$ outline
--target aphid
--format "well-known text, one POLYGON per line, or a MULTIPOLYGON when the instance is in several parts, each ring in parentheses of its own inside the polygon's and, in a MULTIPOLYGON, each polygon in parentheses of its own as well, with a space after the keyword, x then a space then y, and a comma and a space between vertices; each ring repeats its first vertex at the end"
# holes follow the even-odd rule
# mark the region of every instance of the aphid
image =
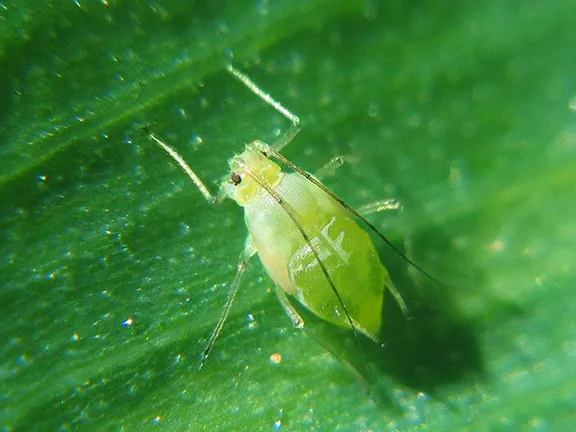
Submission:
MULTIPOLYGON (((229 65, 227 70, 256 95, 288 119, 292 124, 288 133, 272 146, 258 140, 246 145, 244 151, 229 160, 230 174, 217 195, 213 195, 193 170, 176 151, 153 134, 149 137, 164 149, 184 170, 208 202, 216 204, 228 196, 243 207, 248 234, 228 296, 217 324, 212 333, 202 354, 203 366, 226 320, 250 258, 258 254, 265 269, 275 283, 279 301, 295 327, 302 328, 305 322, 291 303, 287 295, 293 296, 310 311, 327 322, 351 329, 357 337, 360 332, 377 342, 381 327, 381 314, 385 287, 389 289, 403 311, 407 312, 406 306, 383 264, 367 232, 358 226, 357 220, 361 221, 411 264, 417 267, 413 262, 399 251, 371 224, 313 176, 293 164, 279 153, 299 132, 300 119, 262 90, 244 74, 229 65), (274 160, 294 171, 286 174, 274 160)), ((396 200, 384 200, 365 206, 366 213, 399 208, 396 200)), ((343 163, 343 158, 335 157, 322 171, 332 170, 343 163)))

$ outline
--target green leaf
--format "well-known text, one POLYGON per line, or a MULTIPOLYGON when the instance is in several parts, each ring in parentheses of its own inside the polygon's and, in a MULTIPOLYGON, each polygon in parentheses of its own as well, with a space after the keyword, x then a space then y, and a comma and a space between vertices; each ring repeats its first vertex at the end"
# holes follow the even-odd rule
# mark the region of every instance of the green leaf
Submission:
MULTIPOLYGON (((4 430, 422 430, 571 430, 576 421, 576 313, 575 278, 576 86, 576 7, 573 1, 400 2, 312 0, 289 2, 82 1, 72 2, 0 2, 0 259, 0 427, 4 430), (303 130, 284 155, 312 173, 337 154, 356 158, 325 182, 354 207, 392 196, 401 199, 414 260, 444 283, 412 283, 401 261, 380 244, 391 273, 414 313, 410 321, 403 318, 389 297, 384 312, 384 349, 353 355, 355 362, 371 358, 371 383, 385 396, 374 403, 351 370, 308 336, 292 328, 275 297, 272 283, 256 258, 249 269, 232 312, 204 370, 198 371, 198 356, 221 311, 246 234, 241 209, 229 201, 212 209, 178 167, 145 134, 147 128, 175 147, 214 191, 227 169, 227 160, 252 139, 272 142, 289 123, 235 81, 223 68, 231 61, 302 118, 303 130), (282 355, 279 364, 270 360, 272 354, 282 355)), ((397 218, 377 213, 369 218, 401 245, 403 232, 397 218)))

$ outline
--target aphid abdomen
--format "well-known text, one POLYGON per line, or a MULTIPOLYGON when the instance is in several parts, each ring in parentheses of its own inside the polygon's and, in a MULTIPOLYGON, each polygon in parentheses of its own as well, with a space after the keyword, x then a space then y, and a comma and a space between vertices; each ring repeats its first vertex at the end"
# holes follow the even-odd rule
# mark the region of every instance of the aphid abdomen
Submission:
POLYGON ((259 199, 245 205, 245 217, 246 223, 261 260, 270 277, 286 292, 294 296, 311 311, 324 320, 343 327, 351 327, 340 302, 320 266, 312 248, 316 250, 357 329, 377 341, 380 330, 384 287, 388 276, 369 237, 332 198, 298 174, 286 174, 274 189, 282 199, 283 205, 278 204, 270 195, 264 195, 259 199), (309 244, 286 212, 293 214, 309 238, 309 244))

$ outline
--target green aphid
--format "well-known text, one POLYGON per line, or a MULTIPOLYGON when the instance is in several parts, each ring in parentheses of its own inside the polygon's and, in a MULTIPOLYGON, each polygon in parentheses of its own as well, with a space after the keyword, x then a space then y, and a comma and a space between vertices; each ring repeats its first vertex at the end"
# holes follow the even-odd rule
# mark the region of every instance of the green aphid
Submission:
MULTIPOLYGON (((257 140, 248 144, 243 152, 229 160, 230 174, 217 195, 213 195, 192 169, 177 152, 153 134, 149 136, 166 151, 185 171, 209 203, 218 203, 228 196, 243 207, 248 234, 244 250, 241 254, 236 276, 233 282, 220 318, 202 354, 202 366, 206 360, 227 318, 244 272, 251 257, 257 253, 269 276, 275 281, 277 297, 296 328, 304 328, 304 321, 288 299, 287 294, 294 297, 309 310, 327 322, 362 333, 377 342, 381 327, 381 316, 385 288, 389 289, 405 313, 407 309, 379 256, 368 234, 355 221, 360 220, 412 265, 412 261, 403 255, 371 224, 313 176, 293 164, 279 153, 299 132, 299 119, 235 68, 228 66, 228 70, 254 93, 291 121, 293 127, 274 147, 257 140), (285 173, 274 160, 278 161, 295 172, 285 173)), ((365 214, 400 207, 394 199, 381 201, 365 206, 365 214)), ((331 171, 343 163, 344 157, 335 157, 322 170, 331 171)))

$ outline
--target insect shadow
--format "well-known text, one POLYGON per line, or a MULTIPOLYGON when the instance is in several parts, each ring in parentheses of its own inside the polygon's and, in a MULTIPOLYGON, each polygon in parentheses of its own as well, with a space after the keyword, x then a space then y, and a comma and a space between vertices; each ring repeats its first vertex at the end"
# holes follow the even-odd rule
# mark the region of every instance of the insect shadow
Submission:
MULTIPOLYGON (((383 327, 381 337, 384 343, 384 349, 377 353, 376 367, 398 381, 416 390, 434 395, 441 387, 458 381, 483 377, 483 361, 477 338, 478 330, 475 323, 459 311, 452 297, 458 291, 454 287, 438 284, 426 278, 415 278, 413 270, 395 257, 387 254, 389 269, 403 289, 402 294, 410 306, 411 318, 406 320, 392 302, 385 302, 382 313, 386 318, 386 323, 383 327)), ((460 254, 456 254, 440 229, 435 229, 427 223, 427 231, 419 233, 411 238, 414 245, 418 245, 418 250, 425 253, 425 247, 433 247, 435 252, 440 254, 444 260, 449 260, 453 268, 471 268, 471 264, 460 254)))

